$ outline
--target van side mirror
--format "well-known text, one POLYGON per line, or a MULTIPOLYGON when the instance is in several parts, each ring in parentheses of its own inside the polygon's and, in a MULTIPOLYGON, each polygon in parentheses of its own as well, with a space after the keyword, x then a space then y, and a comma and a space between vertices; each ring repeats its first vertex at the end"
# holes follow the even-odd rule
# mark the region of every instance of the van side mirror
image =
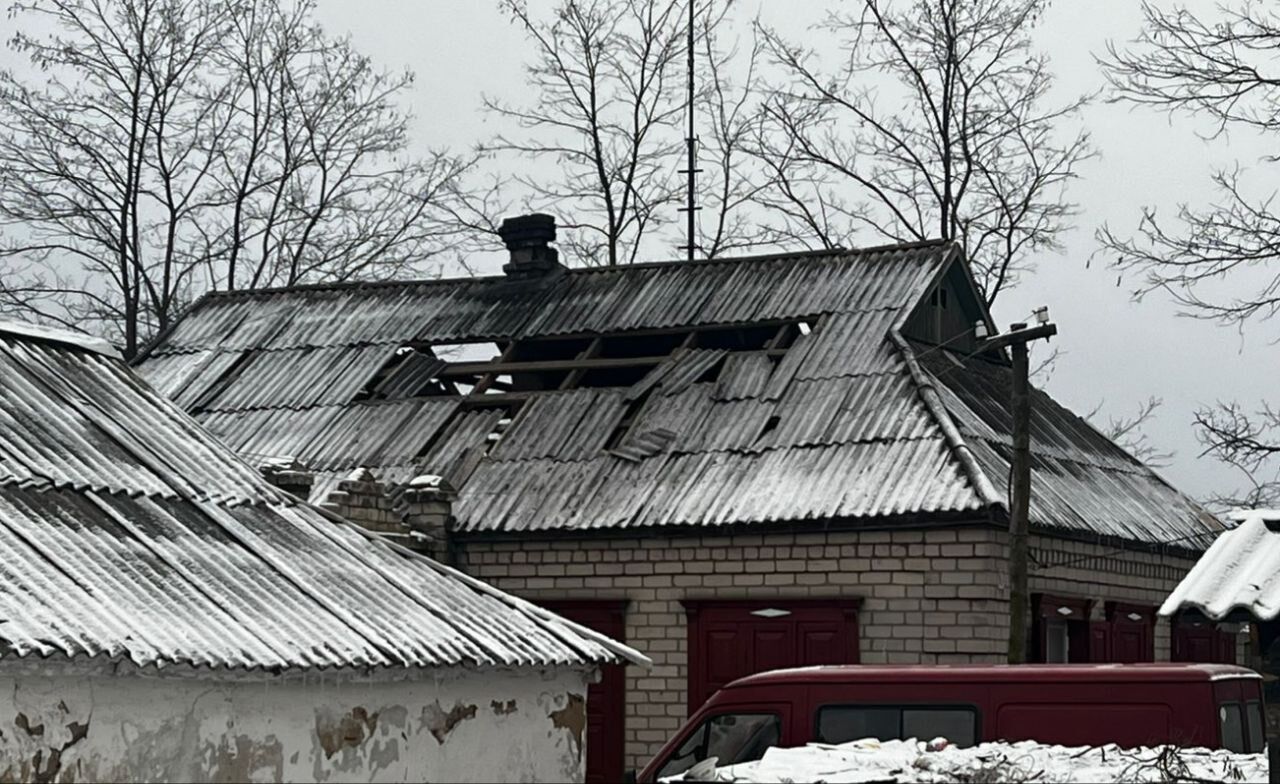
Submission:
POLYGON ((634 769, 629 769, 624 775, 623 780, 624 784, 636 784, 637 778, 637 771, 634 769))

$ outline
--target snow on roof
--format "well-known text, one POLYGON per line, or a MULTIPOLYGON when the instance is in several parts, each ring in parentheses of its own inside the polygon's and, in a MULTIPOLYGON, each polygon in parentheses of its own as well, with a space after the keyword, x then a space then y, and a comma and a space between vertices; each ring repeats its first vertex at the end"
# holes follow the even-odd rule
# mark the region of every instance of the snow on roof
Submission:
POLYGON ((121 354, 107 341, 85 333, 0 318, 0 334, 70 345, 118 359, 121 354))
POLYGON ((1236 527, 1221 533, 1160 607, 1160 615, 1171 616, 1186 610, 1197 611, 1214 620, 1222 620, 1231 615, 1245 615, 1260 620, 1274 620, 1280 613, 1280 511, 1260 509, 1235 511, 1227 516, 1237 522, 1236 527))
POLYGON ((1123 749, 1113 746, 1075 748, 1040 744, 1035 742, 987 743, 968 748, 948 746, 937 751, 926 750, 926 744, 913 739, 881 742, 869 739, 839 745, 813 744, 796 748, 769 748, 759 761, 717 768, 701 764, 684 775, 667 781, 766 782, 822 781, 828 784, 905 784, 912 782, 1000 781, 1019 782, 1090 782, 1096 784, 1139 781, 1267 781, 1266 754, 1243 754, 1217 749, 1167 747, 1123 749))
POLYGON ((81 342, 52 338, 45 330, 0 329, 0 644, 5 656, 83 656, 130 660, 139 666, 176 664, 245 669, 556 665, 648 660, 631 649, 297 501, 263 481, 257 472, 140 380, 121 361, 81 342))

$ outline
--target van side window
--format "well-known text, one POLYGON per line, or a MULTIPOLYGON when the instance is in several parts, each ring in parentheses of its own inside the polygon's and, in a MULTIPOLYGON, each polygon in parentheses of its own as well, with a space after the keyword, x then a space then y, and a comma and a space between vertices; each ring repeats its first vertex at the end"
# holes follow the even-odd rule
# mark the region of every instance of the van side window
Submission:
POLYGON ((925 741, 941 736, 957 746, 973 746, 976 742, 976 713, 970 709, 930 709, 904 709, 902 713, 902 738, 914 737, 925 741))
POLYGON ((1222 746, 1231 751, 1239 753, 1246 753, 1241 707, 1239 703, 1221 703, 1219 707, 1219 715, 1222 746))
POLYGON ((816 739, 820 742, 839 744, 865 738, 888 740, 914 738, 926 740, 941 736, 958 746, 973 746, 977 741, 977 713, 975 709, 963 706, 942 707, 886 706, 824 706, 818 711, 816 739))
POLYGON ((708 718, 679 746, 658 772, 657 779, 674 776, 684 772, 698 762, 714 756, 719 766, 755 761, 762 757, 767 749, 778 744, 781 737, 781 719, 775 714, 723 714, 708 718))
POLYGON ((1247 735, 1249 743, 1248 752, 1253 753, 1259 753, 1264 750, 1265 740, 1265 734, 1264 717, 1261 703, 1255 700, 1245 702, 1245 714, 1248 730, 1247 735))

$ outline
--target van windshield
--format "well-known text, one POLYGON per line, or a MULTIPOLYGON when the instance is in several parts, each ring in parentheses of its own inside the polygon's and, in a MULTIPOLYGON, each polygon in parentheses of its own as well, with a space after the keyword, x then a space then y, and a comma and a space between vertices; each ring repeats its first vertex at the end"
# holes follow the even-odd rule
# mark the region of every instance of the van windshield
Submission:
POLYGON ((713 716, 702 722, 694 732, 690 734, 658 771, 657 778, 661 779, 683 773, 697 763, 712 757, 717 758, 717 765, 722 766, 753 761, 761 758, 767 749, 778 744, 781 736, 781 721, 779 715, 762 713, 737 713, 713 716))

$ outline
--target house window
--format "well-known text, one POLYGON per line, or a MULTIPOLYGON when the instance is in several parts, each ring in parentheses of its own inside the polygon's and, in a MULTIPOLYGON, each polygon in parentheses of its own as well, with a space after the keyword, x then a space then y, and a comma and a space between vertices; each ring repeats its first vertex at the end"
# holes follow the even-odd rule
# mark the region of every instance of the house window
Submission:
POLYGON ((1066 663, 1070 662, 1069 647, 1070 636, 1068 622, 1064 620, 1054 619, 1048 619, 1045 623, 1045 647, 1044 662, 1049 663, 1066 663))
POLYGON ((922 707, 910 706, 824 706, 818 711, 816 736, 819 742, 838 744, 866 738, 875 738, 881 740, 930 739, 942 736, 956 746, 973 746, 977 740, 977 711, 967 706, 922 707))
POLYGON ((1092 602, 1082 598, 1036 594, 1032 597, 1033 638, 1034 644, 1032 661, 1045 663, 1091 662, 1090 613, 1092 602))

